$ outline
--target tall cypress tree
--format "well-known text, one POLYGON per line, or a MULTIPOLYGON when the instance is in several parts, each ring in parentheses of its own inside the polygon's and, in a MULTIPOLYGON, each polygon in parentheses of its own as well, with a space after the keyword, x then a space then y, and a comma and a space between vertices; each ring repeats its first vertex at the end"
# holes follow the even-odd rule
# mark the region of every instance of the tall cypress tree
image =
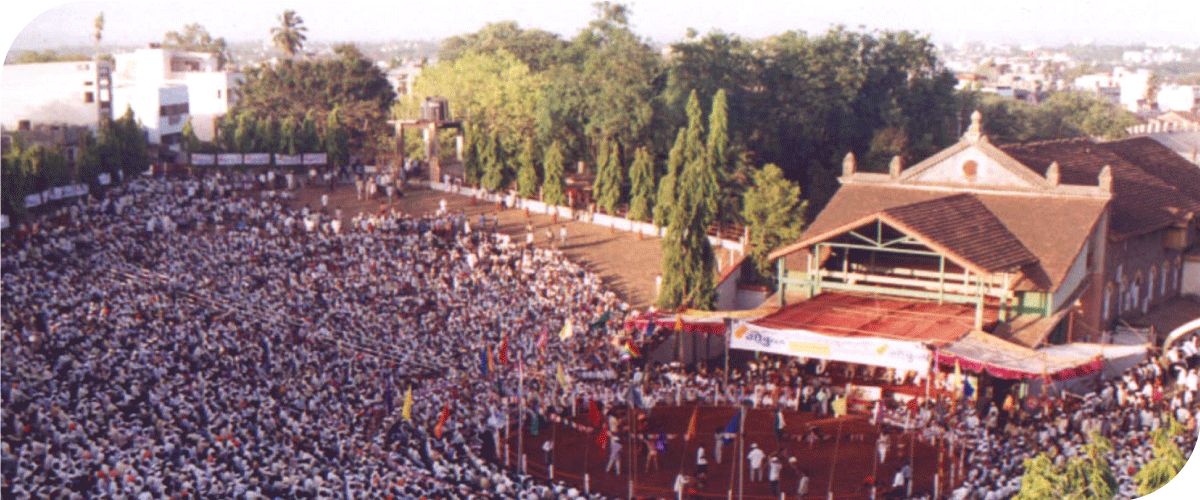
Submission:
POLYGON ((348 163, 348 157, 347 144, 349 137, 349 133, 341 122, 340 118, 339 107, 336 105, 327 117, 324 142, 326 151, 328 155, 328 160, 331 165, 336 164, 344 164, 348 163))
POLYGON ((636 151, 634 161, 630 168, 630 179, 631 183, 630 196, 630 209, 628 219, 643 221, 651 218, 652 213, 651 208, 654 203, 654 176, 653 161, 646 147, 642 147, 636 151))
POLYGON ((602 190, 597 192, 597 198, 598 204, 606 213, 615 214, 622 200, 622 191, 624 180, 623 166, 621 164, 619 145, 615 142, 607 142, 608 151, 604 158, 605 162, 601 169, 600 174, 602 190))
POLYGON ((489 191, 497 191, 504 187, 506 163, 506 156, 498 132, 494 131, 487 135, 484 144, 484 154, 482 158, 483 173, 482 186, 489 191))
POLYGON ((481 152, 480 147, 481 143, 480 138, 481 134, 478 125, 468 124, 464 135, 463 166, 463 170, 464 182, 470 186, 475 186, 479 185, 482 170, 481 165, 481 152))
POLYGON ((539 186, 538 174, 534 160, 534 142, 532 137, 526 139, 521 150, 518 160, 519 165, 518 180, 518 189, 520 196, 527 199, 531 199, 537 194, 539 186))
POLYGON ((299 154, 298 137, 298 133, 299 125, 294 116, 287 116, 281 124, 280 128, 279 151, 286 154, 291 155, 299 154))
POLYGON ((561 142, 555 141, 545 152, 543 162, 544 176, 542 194, 542 201, 548 205, 561 206, 566 205, 568 200, 564 191, 564 176, 565 168, 561 142))
POLYGON ((694 90, 689 97, 687 106, 688 122, 684 145, 684 166, 678 182, 679 190, 678 199, 671 211, 666 236, 662 242, 663 256, 663 288, 658 301, 659 307, 668 308, 687 306, 709 310, 715 303, 715 255, 705 233, 714 220, 716 187, 714 175, 709 167, 705 146, 702 116, 697 95, 694 90))
POLYGON ((686 128, 679 128, 674 144, 669 153, 666 172, 659 182, 656 200, 653 211, 653 223, 658 226, 668 226, 672 209, 677 202, 676 189, 684 161, 684 149, 687 133, 686 128))

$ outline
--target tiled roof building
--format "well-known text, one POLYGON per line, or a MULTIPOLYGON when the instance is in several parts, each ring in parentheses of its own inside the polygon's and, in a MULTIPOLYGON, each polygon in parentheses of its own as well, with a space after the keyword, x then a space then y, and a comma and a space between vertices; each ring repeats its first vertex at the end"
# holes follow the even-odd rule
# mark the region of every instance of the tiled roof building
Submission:
POLYGON ((1143 137, 1105 143, 1079 139, 996 146, 987 141, 976 112, 971 127, 956 144, 907 169, 896 159, 887 174, 859 172, 851 154, 844 163, 840 189, 797 242, 772 252, 779 259, 780 301, 832 294, 852 294, 925 303, 973 305, 975 312, 974 328, 1029 347, 1073 341, 1096 341, 1121 318, 1143 314, 1155 305, 1180 294, 1184 254, 1199 248, 1200 169, 1155 141, 1143 137))

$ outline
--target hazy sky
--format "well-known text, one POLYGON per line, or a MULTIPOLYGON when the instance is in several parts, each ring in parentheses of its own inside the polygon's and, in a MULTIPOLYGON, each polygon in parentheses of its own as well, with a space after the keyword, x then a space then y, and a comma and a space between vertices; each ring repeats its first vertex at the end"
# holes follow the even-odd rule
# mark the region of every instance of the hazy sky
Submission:
MULTIPOLYGON (((1056 0, 1010 0, 1002 2, 895 0, 887 1, 643 0, 624 2, 632 8, 631 24, 636 32, 660 42, 678 41, 690 26, 704 33, 714 28, 755 38, 793 29, 819 33, 834 24, 884 29, 912 29, 931 35, 936 42, 975 40, 1009 43, 1058 44, 1091 40, 1101 43, 1200 43, 1200 2, 1192 0, 1156 3, 1154 9, 1133 0, 1060 1, 1056 0)), ((195 22, 230 41, 266 40, 279 12, 291 8, 303 18, 311 41, 365 41, 399 39, 436 39, 477 30, 488 22, 515 20, 524 28, 539 28, 571 37, 595 15, 591 0, 420 0, 323 2, 258 0, 232 1, 86 1, 62 3, 47 9, 45 2, 18 2, 15 7, 7 7, 0 25, 0 45, 16 51, 91 44, 92 20, 102 11, 106 19, 102 43, 129 45, 161 40, 164 33, 195 22)))

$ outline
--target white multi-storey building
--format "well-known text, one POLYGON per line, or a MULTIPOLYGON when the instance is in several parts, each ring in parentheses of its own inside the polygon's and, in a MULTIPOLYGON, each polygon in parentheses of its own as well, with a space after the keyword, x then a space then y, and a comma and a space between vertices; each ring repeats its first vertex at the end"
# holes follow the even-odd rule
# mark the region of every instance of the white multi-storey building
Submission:
POLYGON ((218 70, 216 57, 212 54, 164 49, 153 43, 150 47, 115 56, 116 65, 113 72, 114 106, 118 113, 128 107, 132 109, 135 116, 148 130, 149 142, 159 146, 160 156, 170 160, 168 151, 179 152, 183 129, 190 116, 197 136, 202 140, 213 140, 216 118, 227 112, 235 97, 233 91, 242 79, 240 73, 218 70))
POLYGON ((98 127, 100 117, 112 115, 112 95, 111 66, 108 62, 78 61, 5 65, 0 73, 0 123, 7 130, 29 130, 32 124, 49 123, 88 127, 94 130, 98 127))

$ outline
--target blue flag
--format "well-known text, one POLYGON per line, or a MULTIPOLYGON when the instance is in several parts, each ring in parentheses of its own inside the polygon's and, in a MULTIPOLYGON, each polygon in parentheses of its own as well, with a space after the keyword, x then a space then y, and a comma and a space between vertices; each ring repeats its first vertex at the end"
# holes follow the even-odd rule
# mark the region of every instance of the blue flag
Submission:
POLYGON ((666 449, 666 436, 664 430, 660 429, 655 445, 656 449, 659 453, 665 453, 666 449))
POLYGON ((969 399, 973 397, 975 392, 974 388, 971 384, 969 380, 965 380, 963 389, 964 397, 969 399))
POLYGON ((723 445, 729 445, 733 440, 732 436, 738 432, 741 413, 740 409, 738 414, 734 415, 727 425, 723 432, 724 435, 723 440, 723 445))
POLYGON ((490 359, 489 353, 486 348, 480 352, 480 356, 481 370, 482 377, 487 377, 488 375, 489 357, 490 359))

